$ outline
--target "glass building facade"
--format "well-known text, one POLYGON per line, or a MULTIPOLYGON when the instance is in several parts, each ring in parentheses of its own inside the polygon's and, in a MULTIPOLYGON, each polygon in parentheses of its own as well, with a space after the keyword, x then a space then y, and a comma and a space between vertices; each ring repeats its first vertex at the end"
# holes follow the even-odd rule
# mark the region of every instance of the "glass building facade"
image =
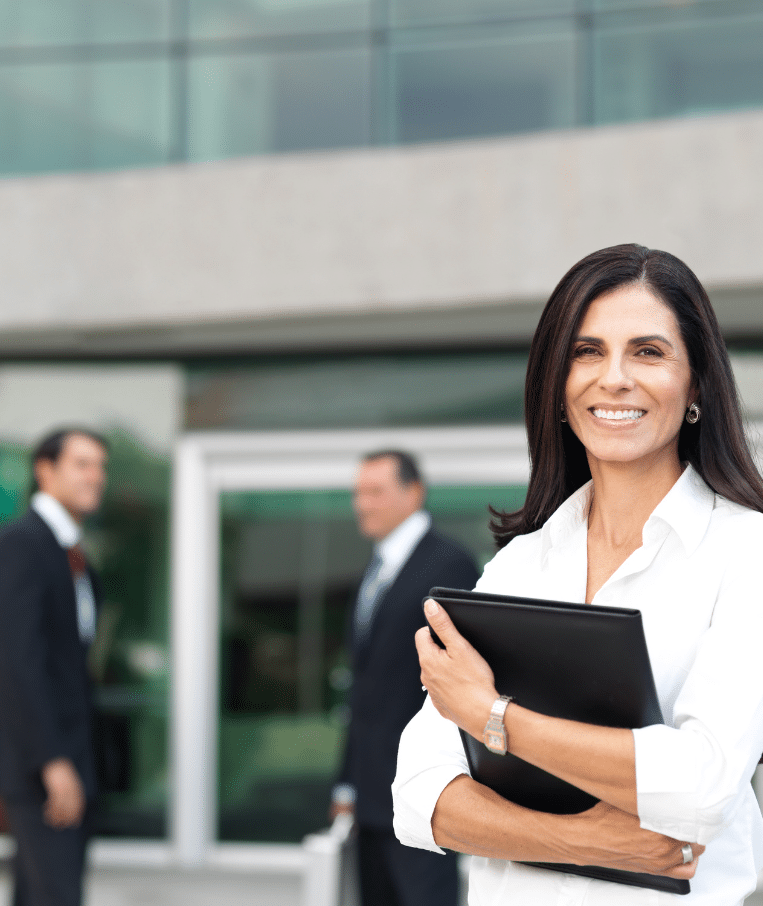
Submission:
POLYGON ((261 154, 451 140, 706 113, 763 106, 763 5, 749 0, 56 0, 0 0, 0 174, 133 167, 261 154))

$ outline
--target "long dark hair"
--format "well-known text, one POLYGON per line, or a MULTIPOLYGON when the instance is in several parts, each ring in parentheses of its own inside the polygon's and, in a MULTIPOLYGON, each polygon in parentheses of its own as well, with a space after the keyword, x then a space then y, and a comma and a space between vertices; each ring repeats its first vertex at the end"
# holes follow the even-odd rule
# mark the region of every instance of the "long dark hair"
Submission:
POLYGON ((618 287, 640 282, 672 310, 688 353, 691 370, 698 389, 702 416, 696 424, 683 423, 679 436, 679 458, 690 463, 715 492, 736 503, 763 513, 763 481, 755 466, 745 434, 737 390, 725 344, 710 300, 695 274, 674 255, 633 244, 623 244, 595 252, 574 265, 557 285, 544 309, 531 345, 525 385, 525 415, 531 470, 525 506, 513 513, 494 511, 491 526, 499 548, 516 536, 538 530, 569 495, 592 477, 584 447, 561 417, 574 339, 587 308, 594 299, 618 287))

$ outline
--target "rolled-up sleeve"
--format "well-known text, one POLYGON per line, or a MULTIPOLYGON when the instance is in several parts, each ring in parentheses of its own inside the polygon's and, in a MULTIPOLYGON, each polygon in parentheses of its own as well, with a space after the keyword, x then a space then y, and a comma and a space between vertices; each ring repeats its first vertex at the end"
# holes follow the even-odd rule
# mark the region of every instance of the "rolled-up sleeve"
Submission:
POLYGON ((696 656, 674 705, 673 726, 655 726, 634 730, 638 812, 642 827, 682 840, 707 844, 730 823, 745 794, 763 748, 763 684, 760 679, 760 647, 763 636, 763 592, 757 575, 755 553, 744 545, 730 557, 718 593, 710 626, 699 641, 696 656))
POLYGON ((394 813, 394 830, 397 837, 403 844, 440 853, 444 852, 434 841, 431 824, 432 816, 437 802, 443 790, 457 776, 470 773, 458 729, 454 723, 440 716, 428 696, 421 710, 403 730, 399 747, 396 777, 392 786, 394 813))

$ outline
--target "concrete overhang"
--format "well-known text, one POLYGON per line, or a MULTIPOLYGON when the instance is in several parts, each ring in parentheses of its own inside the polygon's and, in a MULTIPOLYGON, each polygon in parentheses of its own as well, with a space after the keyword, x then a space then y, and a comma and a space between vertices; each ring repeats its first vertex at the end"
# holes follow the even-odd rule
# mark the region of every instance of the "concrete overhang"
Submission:
POLYGON ((763 139, 763 111, 439 145, 258 158, 130 172, 57 175, 0 181, 0 341, 6 356, 185 355, 358 348, 526 344, 546 297, 567 268, 590 250, 623 241, 637 241, 674 252, 694 268, 710 292, 727 337, 763 337, 763 182, 758 178, 763 139))

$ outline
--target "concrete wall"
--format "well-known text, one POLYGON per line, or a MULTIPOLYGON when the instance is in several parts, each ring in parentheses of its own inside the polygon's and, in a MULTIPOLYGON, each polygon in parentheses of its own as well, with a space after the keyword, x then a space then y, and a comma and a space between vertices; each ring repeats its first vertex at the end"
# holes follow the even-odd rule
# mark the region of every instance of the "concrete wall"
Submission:
POLYGON ((542 301, 571 263, 595 248, 623 241, 637 241, 674 252, 690 264, 713 293, 722 318, 733 333, 763 332, 763 179, 763 112, 572 131, 468 143, 251 159, 111 174, 58 175, 0 181, 0 332, 6 351, 136 351, 374 343, 400 338, 468 339, 527 338, 542 301))

